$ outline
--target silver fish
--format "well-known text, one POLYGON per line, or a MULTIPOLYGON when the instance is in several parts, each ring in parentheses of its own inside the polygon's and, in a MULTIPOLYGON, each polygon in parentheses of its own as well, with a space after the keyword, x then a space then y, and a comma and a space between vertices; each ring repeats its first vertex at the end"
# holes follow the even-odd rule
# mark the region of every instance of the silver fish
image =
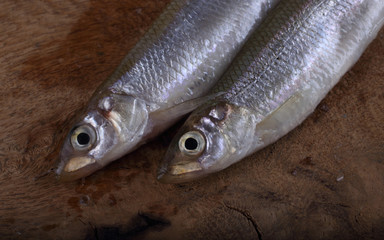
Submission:
POLYGON ((250 33, 261 22, 268 10, 272 8, 278 0, 175 0, 169 4, 167 8, 133 49, 129 53, 109 79, 98 88, 90 101, 88 108, 75 126, 69 133, 60 154, 61 160, 56 172, 62 180, 72 180, 86 176, 133 150, 171 125, 182 116, 191 111, 204 101, 204 98, 193 100, 202 96, 209 90, 223 73, 238 52, 250 33))
POLYGON ((277 140, 298 125, 308 116, 348 69, 355 63, 369 43, 374 39, 384 22, 384 0, 285 0, 280 2, 253 34, 230 66, 228 70, 214 88, 212 92, 224 92, 224 94, 196 109, 187 120, 173 140, 164 160, 158 169, 158 180, 168 183, 186 182, 223 169, 277 140))

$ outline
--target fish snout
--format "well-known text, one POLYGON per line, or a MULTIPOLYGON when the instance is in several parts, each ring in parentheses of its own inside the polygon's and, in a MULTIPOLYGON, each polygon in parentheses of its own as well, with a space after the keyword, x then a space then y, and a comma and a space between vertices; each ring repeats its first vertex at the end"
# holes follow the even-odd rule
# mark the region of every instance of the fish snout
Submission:
POLYGON ((100 166, 94 158, 88 157, 74 157, 76 158, 72 158, 67 162, 66 162, 64 166, 58 168, 56 172, 58 180, 63 181, 70 181, 82 178, 89 175, 95 171, 101 168, 103 166, 100 166))
POLYGON ((192 180, 201 177, 203 173, 203 169, 200 163, 198 162, 183 162, 181 163, 173 164, 165 166, 160 167, 158 171, 157 177, 158 181, 162 182, 163 183, 180 183, 185 181, 185 179, 189 179, 192 180))

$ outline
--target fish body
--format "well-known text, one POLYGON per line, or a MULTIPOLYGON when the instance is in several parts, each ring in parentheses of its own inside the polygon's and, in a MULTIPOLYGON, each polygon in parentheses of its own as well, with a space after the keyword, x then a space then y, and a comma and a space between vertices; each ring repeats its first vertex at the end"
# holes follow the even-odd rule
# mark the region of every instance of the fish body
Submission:
POLYGON ((215 87, 212 92, 223 92, 224 94, 196 109, 192 113, 173 140, 164 160, 160 166, 158 175, 159 181, 171 183, 189 181, 223 169, 275 141, 297 126, 308 116, 343 75, 358 59, 367 46, 375 37, 384 23, 384 1, 380 0, 286 0, 280 2, 253 34, 215 87))
POLYGON ((137 44, 128 54, 114 73, 95 92, 89 103, 88 107, 66 138, 60 155, 61 159, 56 172, 62 180, 72 180, 86 176, 128 153, 136 148, 168 127, 183 115, 193 110, 202 100, 191 100, 204 96, 226 69, 250 34, 269 11, 279 0, 176 0, 171 3, 137 44))

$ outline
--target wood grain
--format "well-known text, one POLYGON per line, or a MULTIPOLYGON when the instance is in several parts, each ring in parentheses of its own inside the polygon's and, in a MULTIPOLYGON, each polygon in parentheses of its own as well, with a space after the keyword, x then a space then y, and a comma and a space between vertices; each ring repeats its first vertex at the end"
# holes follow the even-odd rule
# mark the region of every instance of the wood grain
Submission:
POLYGON ((257 153, 222 172, 192 183, 175 185, 159 184, 155 178, 156 169, 177 126, 150 143, 82 181, 67 183, 58 183, 50 169, 56 166, 60 142, 70 127, 72 117, 87 101, 97 86, 108 77, 124 56, 161 12, 168 0, 79 1, 17 1, 5 0, 0 3, 0 110, 0 227, 1 239, 242 239, 338 239, 384 238, 384 29, 361 58, 305 122, 278 142, 257 153))

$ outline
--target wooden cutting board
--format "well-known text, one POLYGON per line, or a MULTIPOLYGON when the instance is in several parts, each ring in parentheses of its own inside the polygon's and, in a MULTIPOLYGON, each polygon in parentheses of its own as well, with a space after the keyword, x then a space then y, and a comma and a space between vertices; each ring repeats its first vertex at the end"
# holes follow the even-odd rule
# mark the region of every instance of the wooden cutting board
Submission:
POLYGON ((82 181, 66 183, 57 182, 50 169, 56 166, 60 142, 71 126, 71 117, 83 107, 97 86, 106 79, 160 13, 168 1, 133 0, 117 1, 57 1, 23 1, 3 0, 0 4, 0 223, 0 239, 237 239, 354 239, 369 238, 384 239, 384 29, 360 59, 305 122, 276 143, 221 172, 199 181, 186 184, 168 185, 158 183, 155 178, 156 169, 177 126, 170 130, 154 141, 82 181))

